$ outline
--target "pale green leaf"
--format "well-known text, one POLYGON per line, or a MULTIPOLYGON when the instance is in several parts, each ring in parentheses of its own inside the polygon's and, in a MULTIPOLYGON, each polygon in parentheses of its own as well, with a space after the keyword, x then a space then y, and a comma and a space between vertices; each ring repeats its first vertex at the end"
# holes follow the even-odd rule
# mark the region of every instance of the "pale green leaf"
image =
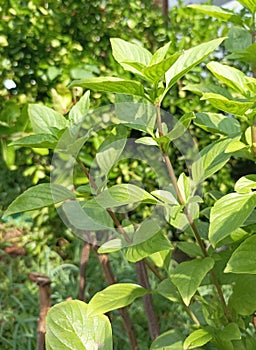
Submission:
POLYGON ((201 96, 201 100, 206 100, 210 102, 214 107, 225 112, 233 114, 240 116, 244 115, 253 105, 255 103, 247 100, 242 101, 241 99, 239 100, 231 100, 221 95, 212 93, 204 93, 202 97, 201 96))
POLYGON ((97 204, 94 200, 90 200, 82 207, 79 202, 75 201, 68 201, 62 205, 61 209, 64 215, 63 219, 67 225, 73 229, 83 231, 87 230, 88 231, 95 231, 107 229, 113 229, 113 223, 111 219, 106 210, 97 204))
POLYGON ((196 259, 186 262, 179 264, 170 275, 172 281, 178 289, 184 302, 188 306, 190 303, 191 299, 197 290, 206 274, 213 268, 214 264, 214 259, 209 257, 202 259, 196 259))
POLYGON ((72 82, 69 86, 70 87, 78 86, 95 91, 108 92, 123 94, 139 96, 144 96, 144 90, 142 84, 136 81, 132 80, 125 80, 120 78, 112 77, 98 77, 89 79, 81 80, 76 80, 72 82))
POLYGON ((149 65, 153 65, 159 63, 164 60, 167 54, 171 44, 171 42, 168 42, 168 43, 161 47, 156 51, 155 52, 151 58, 149 65))
POLYGON ((224 9, 218 6, 210 5, 201 5, 193 4, 188 6, 190 8, 197 10, 197 11, 202 13, 216 18, 222 20, 226 22, 229 21, 236 24, 242 24, 243 22, 241 17, 233 12, 226 9, 224 9))
POLYGON ((242 274, 237 278, 233 287, 233 292, 229 300, 230 305, 238 314, 246 316, 252 315, 256 309, 256 300, 255 296, 256 284, 256 276, 252 275, 246 275, 242 274))
POLYGON ((70 301, 66 301, 55 305, 48 311, 46 321, 46 350, 54 350, 58 349, 65 350, 113 350, 111 323, 106 315, 88 316, 88 305, 82 301, 76 300, 72 300, 70 301))
POLYGON ((117 135, 109 135, 104 141, 101 145, 97 152, 96 157, 97 162, 101 170, 105 176, 107 176, 112 167, 115 165, 122 153, 126 143, 127 131, 123 129, 125 127, 123 126, 119 126, 121 127, 117 127, 117 135))
POLYGON ((48 134, 42 134, 38 133, 40 134, 30 135, 26 136, 13 141, 11 145, 15 146, 28 147, 41 148, 45 148, 54 149, 56 146, 58 141, 54 135, 48 134))
POLYGON ((231 157, 231 153, 225 153, 228 146, 232 141, 232 139, 223 139, 225 140, 220 140, 212 143, 205 147, 200 153, 199 157, 192 165, 192 174, 194 179, 198 182, 211 176, 223 167, 231 157))
POLYGON ((255 0, 238 0, 242 5, 246 7, 254 14, 256 11, 256 5, 255 0))
POLYGON ((163 333, 158 337, 155 339, 151 345, 150 350, 183 350, 183 342, 184 336, 175 330, 173 330, 173 329, 163 333))
POLYGON ((190 334, 186 339, 184 342, 183 349, 185 350, 197 348, 206 344, 212 339, 212 335, 205 329, 198 329, 190 334))
POLYGON ((213 132, 219 134, 228 135, 226 136, 232 137, 237 136, 241 132, 240 125, 239 121, 232 117, 223 115, 224 114, 210 113, 196 113, 196 119, 194 120, 194 124, 198 126, 204 130, 209 132, 213 132))
POLYGON ((64 201, 68 199, 74 199, 75 197, 74 193, 64 187, 60 185, 54 184, 44 183, 31 187, 24 192, 19 196, 12 202, 4 213, 4 217, 17 213, 39 209, 64 201))
POLYGON ((133 70, 130 66, 128 66, 123 62, 136 62, 141 64, 145 66, 149 65, 152 57, 152 54, 147 50, 141 46, 134 44, 118 38, 111 38, 110 40, 112 48, 112 52, 115 59, 118 63, 122 65, 124 69, 137 73, 137 72, 133 70))
POLYGON ((128 283, 117 283, 119 284, 114 284, 95 294, 88 304, 89 308, 88 309, 88 315, 93 316, 100 314, 109 312, 109 311, 121 308, 130 304, 137 298, 141 297, 150 292, 139 285, 128 283))
POLYGON ((163 76, 173 64, 177 61, 178 57, 180 57, 180 53, 176 53, 171 56, 155 64, 151 65, 148 66, 143 69, 142 72, 145 77, 153 82, 156 82, 162 78, 163 76))
POLYGON ((166 278, 158 284, 156 291, 158 293, 164 297, 165 298, 173 302, 181 302, 181 298, 177 288, 172 281, 171 278, 166 278))
POLYGON ((215 76, 221 81, 236 91, 240 93, 245 96, 249 95, 248 94, 247 82, 248 82, 246 77, 244 73, 236 68, 230 67, 228 65, 224 65, 213 61, 209 63, 208 62, 207 67, 213 74, 215 76))
POLYGON ((256 235, 253 235, 242 242, 239 246, 233 253, 224 271, 226 273, 233 272, 231 273, 246 274, 256 274, 256 253, 255 255, 256 247, 256 235))
POLYGON ((165 78, 166 76, 166 85, 168 90, 183 76, 194 67, 200 63, 211 53, 222 43, 225 38, 219 38, 209 42, 199 45, 184 52, 171 67, 166 73, 165 78))
POLYGON ((179 203, 176 197, 175 198, 175 194, 169 191, 163 190, 154 190, 156 191, 152 191, 151 194, 159 199, 164 202, 170 204, 175 205, 179 205, 179 203))
POLYGON ((67 122, 65 118, 59 113, 48 107, 37 104, 30 104, 28 107, 28 113, 31 124, 34 132, 38 134, 52 134, 51 127, 54 127, 60 130, 65 128, 67 126, 67 122))
POLYGON ((248 193, 252 191, 252 190, 256 190, 256 175, 254 174, 250 174, 240 178, 236 183, 234 188, 237 193, 248 193))
POLYGON ((85 93, 80 99, 72 108, 69 113, 69 118, 73 125, 74 124, 78 124, 83 121, 83 120, 85 116, 88 112, 90 105, 90 91, 86 91, 85 93))
POLYGON ((209 237, 210 242, 214 247, 219 242, 231 234, 231 233, 242 225, 252 212, 255 207, 256 203, 256 193, 247 193, 243 194, 235 193, 231 193, 224 196, 217 200, 211 210, 210 218, 209 237))
POLYGON ((126 252, 126 259, 131 262, 136 262, 141 260, 157 252, 163 251, 167 249, 167 248, 171 249, 171 244, 169 240, 166 236, 166 235, 161 232, 154 234, 151 238, 143 241, 144 242, 138 243, 134 243, 128 247, 127 251, 126 252))
POLYGON ((102 245, 101 246, 98 250, 98 252, 99 254, 110 253, 121 250, 125 245, 122 241, 121 239, 117 238, 118 239, 113 239, 107 242, 102 245))
POLYGON ((115 185, 99 194, 99 195, 95 197, 96 202, 103 208, 119 207, 125 205, 136 203, 144 202, 151 203, 158 203, 157 199, 144 190, 137 186, 130 184, 121 184, 119 185, 115 185))
POLYGON ((136 143, 152 146, 158 146, 158 143, 151 137, 143 137, 136 139, 135 143, 136 143))

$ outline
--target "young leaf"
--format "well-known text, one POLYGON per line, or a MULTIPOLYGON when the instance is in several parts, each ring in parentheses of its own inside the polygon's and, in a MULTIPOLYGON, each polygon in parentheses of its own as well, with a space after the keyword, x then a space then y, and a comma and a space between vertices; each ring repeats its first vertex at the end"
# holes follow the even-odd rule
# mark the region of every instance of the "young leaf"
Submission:
POLYGON ((238 0, 242 5, 247 7, 252 13, 253 15, 256 11, 256 4, 254 0, 238 0))
POLYGON ((49 128, 54 127, 60 130, 65 128, 67 126, 67 122, 65 118, 59 113, 45 106, 42 106, 38 104, 30 104, 28 107, 28 112, 30 121, 34 132, 38 134, 52 134, 51 129, 49 128))
POLYGON ((168 43, 161 47, 155 52, 151 58, 149 65, 153 65, 159 63, 164 60, 167 54, 171 44, 171 42, 168 42, 168 43))
POLYGON ((183 350, 183 344, 184 336, 175 330, 174 331, 173 329, 168 331, 161 334, 160 336, 155 339, 151 345, 150 350, 183 350))
POLYGON ((203 259, 196 259, 186 262, 179 264, 170 275, 172 281, 178 289, 184 302, 187 307, 190 303, 191 299, 200 285, 203 279, 209 271, 213 268, 214 264, 214 259, 208 257, 203 259))
POLYGON ((214 107, 225 112, 233 114, 240 116, 244 115, 248 109, 249 110, 253 106, 254 102, 251 102, 247 100, 242 101, 240 100, 231 100, 221 95, 213 93, 204 93, 202 97, 201 96, 201 100, 206 100, 210 102, 214 107))
POLYGON ((139 187, 131 184, 121 184, 119 185, 115 185, 99 194, 95 199, 98 204, 104 208, 119 207, 125 205, 142 202, 153 203, 158 203, 157 199, 152 196, 147 192, 139 187))
POLYGON ((138 71, 129 65, 128 65, 123 62, 131 62, 138 63, 145 66, 149 65, 152 57, 152 55, 149 51, 144 48, 140 46, 126 41, 118 38, 111 38, 110 40, 112 48, 112 52, 115 59, 125 70, 128 70, 134 73, 138 73, 138 71))
POLYGON ((109 350, 113 350, 112 337, 112 331, 109 319, 104 315, 92 316, 88 315, 88 305, 82 301, 76 300, 69 301, 66 301, 55 305, 47 312, 46 327, 46 350, 53 350, 59 349, 64 350, 95 350, 100 349, 109 350))
POLYGON ((125 80, 120 78, 112 77, 98 77, 89 79, 81 80, 76 80, 72 82, 69 86, 70 87, 78 86, 95 91, 110 92, 129 95, 142 96, 144 97, 144 90, 142 84, 136 81, 132 80, 125 80))
POLYGON ((256 257, 255 253, 256 247, 256 235, 253 235, 242 242, 239 246, 233 253, 224 271, 226 273, 233 272, 231 273, 246 274, 256 274, 256 257))
POLYGON ((106 313, 112 310, 116 309, 121 308, 130 304, 137 298, 141 297, 150 292, 139 285, 128 283, 117 283, 119 284, 114 284, 95 294, 90 301, 88 305, 88 315, 93 316, 100 314, 106 313))
POLYGON ((209 237, 210 242, 214 247, 219 242, 228 236, 234 231, 242 225, 252 212, 255 207, 256 203, 256 193, 247 193, 243 194, 235 193, 231 193, 224 196, 217 200, 211 210, 210 218, 209 237))
POLYGON ((74 124, 78 124, 83 121, 83 120, 89 109, 90 105, 90 91, 86 91, 85 93, 80 99, 72 108, 69 113, 69 120, 71 121, 72 125, 74 124))
POLYGON ((117 238, 118 239, 113 239, 107 242, 102 245, 101 246, 98 250, 98 252, 99 254, 110 253, 121 250, 125 245, 122 241, 121 239, 117 238))
POLYGON ((207 67, 213 74, 215 76, 221 81, 236 91, 240 93, 245 96, 249 95, 248 94, 247 82, 248 82, 246 77, 244 73, 237 69, 232 67, 215 62, 211 61, 213 62, 207 63, 207 67))
POLYGON ((191 4, 193 5, 188 5, 188 7, 196 10, 202 13, 216 18, 222 20, 226 22, 231 22, 237 24, 242 24, 243 22, 241 17, 233 12, 226 9, 224 9, 218 6, 210 5, 203 5, 191 4))
POLYGON ((200 63, 211 53, 222 43, 225 38, 219 38, 209 42, 199 45, 184 52, 171 67, 166 73, 165 78, 166 76, 166 92, 183 76, 194 67, 200 63))
POLYGON ((196 119, 193 121, 195 125, 199 126, 201 128, 206 131, 214 133, 226 135, 230 137, 234 137, 239 135, 241 131, 240 126, 240 124, 238 120, 232 117, 223 115, 223 114, 212 113, 208 113, 202 112, 204 113, 196 113, 196 119))
POLYGON ((184 342, 183 349, 185 350, 197 348, 206 344, 212 339, 212 335, 205 329, 198 329, 190 334, 186 339, 184 342))
POLYGON ((75 194, 61 185, 45 183, 31 187, 24 192, 13 201, 9 206, 5 212, 3 218, 13 214, 38 209, 45 207, 64 201, 68 199, 75 199, 75 194))
POLYGON ((256 190, 256 175, 254 174, 250 174, 240 178, 236 183, 234 188, 237 193, 248 193, 252 191, 252 190, 256 190))

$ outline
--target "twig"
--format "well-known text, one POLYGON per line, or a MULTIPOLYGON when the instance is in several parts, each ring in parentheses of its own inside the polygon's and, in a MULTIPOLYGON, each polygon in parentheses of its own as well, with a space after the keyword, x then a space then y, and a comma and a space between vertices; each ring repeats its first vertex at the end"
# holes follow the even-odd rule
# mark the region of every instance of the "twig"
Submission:
POLYGON ((86 242, 85 242, 82 248, 81 255, 80 265, 79 280, 79 294, 78 299, 82 301, 85 301, 85 293, 86 275, 86 268, 88 263, 90 252, 90 244, 86 242))
POLYGON ((51 290, 50 286, 51 282, 49 278, 46 275, 37 273, 30 273, 29 278, 32 282, 36 283, 39 287, 39 295, 40 313, 38 322, 37 333, 37 343, 36 350, 45 350, 45 343, 46 323, 46 317, 47 313, 50 308, 51 298, 50 300, 51 294, 51 290))

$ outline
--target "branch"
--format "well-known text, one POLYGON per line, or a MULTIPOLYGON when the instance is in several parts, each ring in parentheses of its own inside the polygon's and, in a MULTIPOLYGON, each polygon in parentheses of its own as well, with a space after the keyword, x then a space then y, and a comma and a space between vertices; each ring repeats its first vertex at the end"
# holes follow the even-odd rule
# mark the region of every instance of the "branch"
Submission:
POLYGON ((85 294, 86 276, 86 268, 88 263, 90 252, 90 244, 86 242, 82 247, 80 264, 79 283, 79 294, 78 299, 82 301, 85 301, 85 294))

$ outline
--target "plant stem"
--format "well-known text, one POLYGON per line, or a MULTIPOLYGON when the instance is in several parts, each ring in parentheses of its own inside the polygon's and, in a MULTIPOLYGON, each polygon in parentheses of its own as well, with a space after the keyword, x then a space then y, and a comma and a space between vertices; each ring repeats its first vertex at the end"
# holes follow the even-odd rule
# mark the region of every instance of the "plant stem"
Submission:
MULTIPOLYGON (((160 335, 160 333, 158 320, 155 311, 153 303, 152 294, 148 294, 144 296, 143 295, 143 299, 144 307, 148 323, 148 325, 152 341, 153 340, 160 335)), ((135 263, 136 267, 138 278, 140 285, 147 289, 151 290, 150 289, 147 272, 145 265, 144 260, 142 260, 135 263)))
MULTIPOLYGON (((160 145, 163 158, 167 168, 168 172, 170 178, 176 193, 178 200, 181 205, 185 205, 186 204, 183 198, 179 189, 177 179, 170 159, 168 155, 165 151, 163 146, 160 145)), ((196 240, 204 256, 205 257, 209 257, 203 241, 200 236, 200 234, 193 219, 188 212, 186 207, 184 213, 194 234, 196 240)), ((232 322, 229 310, 226 304, 222 290, 216 275, 215 271, 211 270, 210 272, 215 286, 220 299, 224 314, 228 322, 232 322)), ((157 103, 155 105, 157 113, 157 123, 159 135, 160 137, 163 136, 160 105, 161 104, 157 103)))
POLYGON ((85 292, 86 274, 86 268, 88 263, 90 252, 90 244, 86 242, 85 242, 82 248, 80 264, 79 281, 79 294, 78 299, 82 301, 85 301, 85 292))

